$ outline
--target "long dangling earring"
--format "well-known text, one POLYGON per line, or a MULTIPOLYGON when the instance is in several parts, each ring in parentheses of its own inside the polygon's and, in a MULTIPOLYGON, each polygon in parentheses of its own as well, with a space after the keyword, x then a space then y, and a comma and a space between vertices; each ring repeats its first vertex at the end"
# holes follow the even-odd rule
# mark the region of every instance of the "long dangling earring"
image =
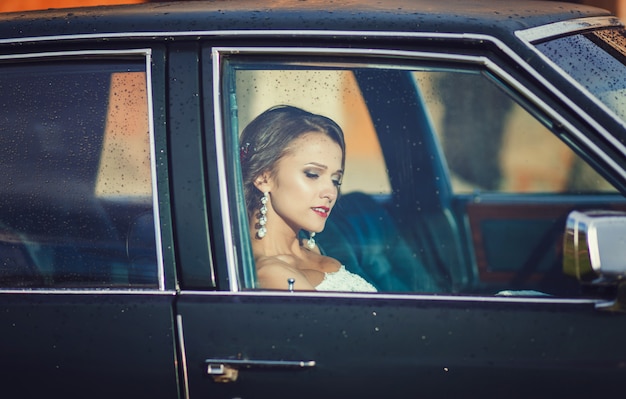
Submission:
POLYGON ((309 249, 313 249, 315 247, 316 243, 314 237, 316 233, 311 231, 309 239, 307 240, 306 244, 309 249))
POLYGON ((268 196, 268 192, 264 192, 261 199, 261 203, 259 221, 259 229, 257 232, 257 236, 262 239, 266 235, 267 231, 266 225, 267 221, 267 208, 266 204, 267 204, 269 198, 268 196))

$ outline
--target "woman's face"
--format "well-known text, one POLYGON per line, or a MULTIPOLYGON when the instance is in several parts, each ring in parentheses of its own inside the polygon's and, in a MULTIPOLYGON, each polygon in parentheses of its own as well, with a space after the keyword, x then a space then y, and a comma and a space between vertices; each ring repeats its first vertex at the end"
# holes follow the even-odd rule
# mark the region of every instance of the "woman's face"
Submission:
MULTIPOLYGON (((317 132, 304 134, 290 143, 287 153, 277 162, 274 175, 269 178, 270 203, 272 211, 293 229, 303 229, 309 231, 318 232, 322 231, 332 208, 336 201, 343 174, 342 165, 342 155, 341 147, 325 134, 317 132)), ((273 215, 269 214, 268 219, 268 224, 273 215)))

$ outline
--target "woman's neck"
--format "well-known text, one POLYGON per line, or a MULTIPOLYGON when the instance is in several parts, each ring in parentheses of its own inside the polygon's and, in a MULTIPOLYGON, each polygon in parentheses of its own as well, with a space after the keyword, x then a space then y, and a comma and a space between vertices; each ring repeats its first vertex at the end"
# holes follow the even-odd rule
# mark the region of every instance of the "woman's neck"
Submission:
MULTIPOLYGON (((260 239, 255 233, 253 234, 252 245, 255 257, 264 256, 274 256, 287 255, 299 257, 304 257, 303 250, 298 237, 298 233, 292 229, 285 226, 284 228, 279 228, 275 226, 267 227, 267 232, 265 236, 260 239)), ((250 231, 255 231, 254 226, 252 226, 250 231)))

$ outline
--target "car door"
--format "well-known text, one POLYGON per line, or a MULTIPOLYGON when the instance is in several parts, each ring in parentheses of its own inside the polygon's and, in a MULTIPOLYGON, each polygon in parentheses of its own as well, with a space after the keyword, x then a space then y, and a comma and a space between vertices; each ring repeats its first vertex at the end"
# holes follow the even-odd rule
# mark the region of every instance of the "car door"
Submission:
MULTIPOLYGON (((539 292, 518 296, 517 287, 511 287, 511 295, 499 293, 501 286, 492 286, 490 290, 477 283, 478 273, 465 223, 468 212, 456 214, 450 172, 441 151, 442 141, 436 122, 442 103, 428 103, 429 93, 437 93, 435 75, 458 74, 494 85, 512 102, 543 116, 549 113, 544 102, 533 103, 540 88, 527 88, 501 65, 502 54, 485 51, 474 52, 481 36, 472 49, 462 53, 429 51, 396 51, 389 45, 358 49, 338 42, 331 48, 308 45, 205 46, 202 50, 202 92, 206 140, 206 166, 210 233, 214 246, 212 270, 193 269, 201 275, 189 288, 183 283, 175 310, 187 397, 291 397, 314 398, 414 396, 433 398, 459 396, 486 397, 557 397, 617 393, 625 374, 623 366, 626 353, 619 345, 626 323, 623 316, 597 310, 598 299, 539 292), (345 188, 325 231, 318 236, 321 248, 379 287, 378 293, 306 292, 278 291, 261 290, 256 286, 239 171, 238 133, 253 116, 275 103, 288 103, 331 116, 345 129, 348 148, 355 143, 346 165, 346 183, 354 172, 353 187, 345 188), (601 384, 589 383, 589 375, 602 380, 601 384)), ((456 51, 468 36, 452 38, 456 51)))
POLYGON ((163 263, 173 265, 170 253, 161 250, 161 230, 158 216, 169 219, 167 207, 156 209, 160 192, 167 187, 156 183, 156 156, 153 143, 163 144, 164 132, 153 120, 153 108, 160 109, 164 96, 163 50, 149 48, 86 50, 56 48, 47 41, 45 50, 1 55, 0 93, 2 122, 0 126, 2 182, 0 190, 1 259, 0 268, 0 384, 5 397, 61 397, 74 398, 177 397, 179 393, 172 308, 174 297, 171 269, 167 271, 163 263))

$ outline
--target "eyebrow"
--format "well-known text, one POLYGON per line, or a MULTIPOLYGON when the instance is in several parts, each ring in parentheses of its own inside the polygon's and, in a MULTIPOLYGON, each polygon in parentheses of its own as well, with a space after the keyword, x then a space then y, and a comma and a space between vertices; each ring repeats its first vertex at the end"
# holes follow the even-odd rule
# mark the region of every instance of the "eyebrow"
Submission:
MULTIPOLYGON (((326 165, 315 162, 310 162, 305 165, 309 166, 313 166, 318 167, 325 170, 328 170, 328 166, 326 165)), ((342 174, 344 173, 343 169, 339 169, 333 173, 338 173, 342 174)))
POLYGON ((309 162, 305 164, 308 166, 315 166, 324 169, 328 169, 328 166, 326 165, 315 162, 309 162))

